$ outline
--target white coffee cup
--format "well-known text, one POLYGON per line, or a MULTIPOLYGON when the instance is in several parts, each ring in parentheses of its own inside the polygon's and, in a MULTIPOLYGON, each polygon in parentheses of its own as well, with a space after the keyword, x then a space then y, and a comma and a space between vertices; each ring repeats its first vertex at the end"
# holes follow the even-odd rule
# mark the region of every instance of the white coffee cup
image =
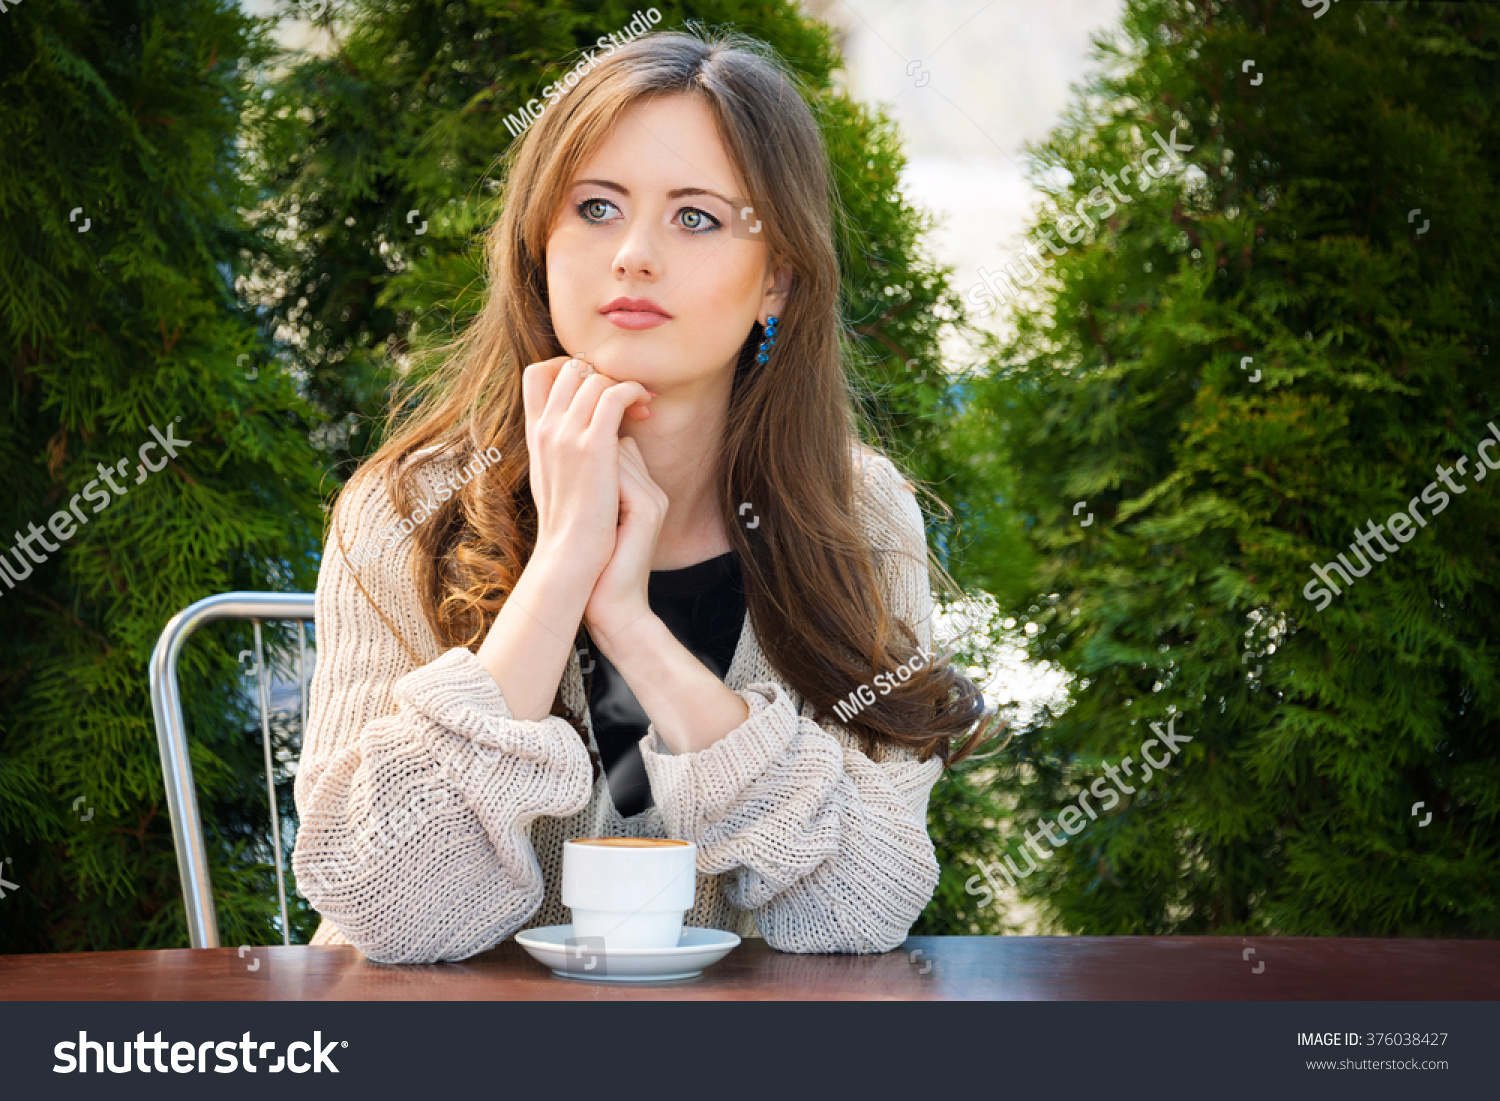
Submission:
POLYGON ((606 837, 567 840, 563 846, 562 901, 572 912, 574 938, 602 938, 605 950, 615 949, 675 947, 679 942, 685 913, 693 907, 696 894, 696 846, 691 842, 654 838, 606 837))

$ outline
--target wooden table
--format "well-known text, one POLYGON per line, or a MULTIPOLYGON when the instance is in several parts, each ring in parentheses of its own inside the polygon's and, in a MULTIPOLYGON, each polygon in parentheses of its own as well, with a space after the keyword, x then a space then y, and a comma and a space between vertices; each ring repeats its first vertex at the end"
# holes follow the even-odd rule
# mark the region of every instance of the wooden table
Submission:
POLYGON ((1126 937, 911 937, 900 949, 878 956, 796 955, 773 951, 761 939, 748 939, 697 979, 655 984, 607 984, 558 979, 511 940, 466 961, 427 965, 373 964, 351 946, 258 947, 243 957, 233 948, 0 956, 0 1001, 502 1000, 1077 1000, 1081 1001, 1486 1000, 1500 998, 1500 941, 1302 938, 1126 937))

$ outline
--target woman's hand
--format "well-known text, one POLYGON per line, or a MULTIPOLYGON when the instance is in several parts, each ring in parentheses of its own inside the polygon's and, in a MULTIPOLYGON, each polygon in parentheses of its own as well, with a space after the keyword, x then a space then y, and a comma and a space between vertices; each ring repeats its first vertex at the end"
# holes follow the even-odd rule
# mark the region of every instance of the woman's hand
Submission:
POLYGON ((652 614, 648 601, 648 581, 658 539, 669 505, 669 497, 650 477, 635 440, 627 436, 618 439, 618 519, 612 556, 596 580, 584 614, 584 623, 601 649, 622 637, 626 628, 652 614))
POLYGON ((583 377, 589 366, 566 355, 529 365, 522 376, 532 495, 538 512, 538 551, 567 560, 591 583, 610 560, 617 542, 616 529, 620 501, 620 426, 627 409, 640 420, 650 416, 646 403, 655 396, 638 382, 618 382, 596 371, 583 377))

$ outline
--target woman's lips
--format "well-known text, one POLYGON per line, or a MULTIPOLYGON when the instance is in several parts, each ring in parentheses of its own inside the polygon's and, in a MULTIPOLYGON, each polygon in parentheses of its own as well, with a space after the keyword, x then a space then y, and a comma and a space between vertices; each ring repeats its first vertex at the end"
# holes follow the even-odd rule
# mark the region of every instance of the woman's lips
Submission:
POLYGON ((643 311, 618 309, 608 312, 604 315, 617 327, 630 330, 641 330, 654 328, 669 319, 661 313, 651 311, 643 311))

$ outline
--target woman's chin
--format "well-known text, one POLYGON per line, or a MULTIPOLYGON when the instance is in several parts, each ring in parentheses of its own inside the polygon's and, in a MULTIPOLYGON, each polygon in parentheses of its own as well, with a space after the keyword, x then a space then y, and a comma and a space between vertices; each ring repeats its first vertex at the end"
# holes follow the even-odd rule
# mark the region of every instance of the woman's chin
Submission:
POLYGON ((630 357, 612 356, 605 352, 597 359, 585 356, 598 371, 617 382, 637 381, 650 388, 652 375, 660 373, 652 370, 646 365, 635 362, 630 357))

